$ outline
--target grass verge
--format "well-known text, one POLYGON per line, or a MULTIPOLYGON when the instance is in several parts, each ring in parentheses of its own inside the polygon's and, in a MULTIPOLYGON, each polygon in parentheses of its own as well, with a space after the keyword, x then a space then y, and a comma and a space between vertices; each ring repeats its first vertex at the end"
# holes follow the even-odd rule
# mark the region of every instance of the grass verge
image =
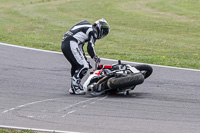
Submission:
POLYGON ((200 69, 200 5, 199 0, 167 0, 117 0, 102 0, 98 1, 90 0, 8 0, 1 0, 0 3, 0 42, 2 42, 25 46, 58 51, 60 51, 60 44, 64 33, 76 23, 82 20, 87 20, 92 23, 103 17, 108 21, 111 27, 111 33, 106 38, 96 42, 96 52, 100 57, 147 63, 180 67, 200 69))
MULTIPOLYGON (((40 133, 42 132, 37 132, 30 130, 21 130, 7 129, 0 129, 0 133, 40 133)), ((44 133, 44 132, 43 131, 43 133, 44 133)))

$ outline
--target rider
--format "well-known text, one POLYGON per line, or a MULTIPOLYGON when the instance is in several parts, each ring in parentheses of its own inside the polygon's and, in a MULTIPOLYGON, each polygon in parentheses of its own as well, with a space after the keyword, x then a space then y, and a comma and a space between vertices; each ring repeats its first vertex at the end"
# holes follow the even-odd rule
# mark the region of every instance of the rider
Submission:
POLYGON ((102 19, 96 21, 93 25, 87 21, 85 20, 80 22, 73 26, 70 30, 66 32, 63 38, 61 48, 63 53, 66 58, 71 64, 71 88, 69 89, 69 93, 72 94, 85 94, 85 93, 81 84, 81 80, 86 74, 88 70, 90 65, 85 55, 83 48, 85 42, 88 42, 87 49, 88 52, 90 56, 96 63, 100 63, 100 59, 95 52, 94 46, 95 44, 96 39, 101 39, 103 38, 109 33, 110 29, 109 25, 106 20, 102 18, 102 19))

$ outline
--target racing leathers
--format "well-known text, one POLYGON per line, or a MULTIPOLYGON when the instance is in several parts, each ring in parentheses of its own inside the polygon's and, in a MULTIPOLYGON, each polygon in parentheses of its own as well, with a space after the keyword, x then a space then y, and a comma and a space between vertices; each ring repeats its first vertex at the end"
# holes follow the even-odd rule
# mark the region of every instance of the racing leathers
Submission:
POLYGON ((71 89, 68 91, 72 94, 80 94, 84 93, 84 92, 80 83, 82 78, 85 76, 89 68, 89 63, 88 65, 87 59, 84 52, 83 47, 86 42, 88 42, 87 49, 88 53, 92 59, 93 58, 96 62, 100 62, 100 60, 96 54, 95 51, 94 47, 98 32, 92 24, 87 21, 83 20, 85 21, 82 21, 73 26, 70 30, 66 32, 63 38, 61 48, 63 53, 66 58, 71 64, 71 75, 72 79, 71 84, 71 89))

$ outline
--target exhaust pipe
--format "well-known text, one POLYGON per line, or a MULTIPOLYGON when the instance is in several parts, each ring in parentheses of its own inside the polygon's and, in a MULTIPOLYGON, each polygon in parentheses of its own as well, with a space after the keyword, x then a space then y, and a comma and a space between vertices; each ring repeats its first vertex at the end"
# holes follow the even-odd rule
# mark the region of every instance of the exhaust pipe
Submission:
POLYGON ((87 87, 87 92, 91 93, 92 92, 97 91, 98 85, 97 83, 94 83, 90 85, 87 87))
POLYGON ((89 85, 87 88, 88 93, 89 92, 93 92, 93 89, 94 85, 89 85))

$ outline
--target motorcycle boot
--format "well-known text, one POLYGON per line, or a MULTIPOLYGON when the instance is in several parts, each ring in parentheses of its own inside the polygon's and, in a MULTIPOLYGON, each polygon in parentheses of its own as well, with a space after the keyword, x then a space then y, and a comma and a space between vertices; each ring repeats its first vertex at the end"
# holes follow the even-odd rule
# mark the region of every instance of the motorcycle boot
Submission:
POLYGON ((69 92, 70 94, 83 95, 85 94, 85 92, 82 85, 80 84, 81 80, 80 78, 76 78, 74 75, 72 78, 71 85, 71 89, 70 87, 69 92))

